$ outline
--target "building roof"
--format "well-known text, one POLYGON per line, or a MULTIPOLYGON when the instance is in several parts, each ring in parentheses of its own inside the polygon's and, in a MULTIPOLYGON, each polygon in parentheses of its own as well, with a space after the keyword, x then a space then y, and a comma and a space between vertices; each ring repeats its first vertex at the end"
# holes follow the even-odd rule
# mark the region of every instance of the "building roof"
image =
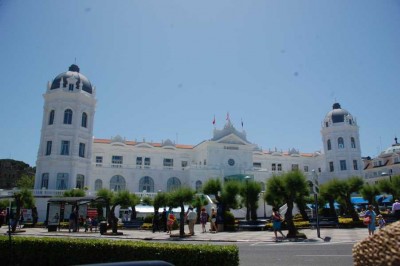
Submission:
POLYGON ((80 88, 82 85, 82 90, 91 94, 92 94, 92 86, 90 82, 85 76, 80 73, 79 74, 80 68, 76 65, 74 64, 70 66, 68 71, 60 74, 54 79, 51 85, 50 90, 52 90, 66 87, 67 85, 67 79, 70 78, 74 77, 77 81, 75 86, 80 88))

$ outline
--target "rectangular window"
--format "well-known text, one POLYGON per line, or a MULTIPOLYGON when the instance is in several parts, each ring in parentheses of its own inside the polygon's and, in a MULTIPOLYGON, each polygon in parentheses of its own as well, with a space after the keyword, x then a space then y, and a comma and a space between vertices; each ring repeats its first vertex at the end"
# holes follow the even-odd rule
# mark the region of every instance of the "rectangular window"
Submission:
POLYGON ((304 166, 304 172, 309 172, 309 167, 308 166, 304 166))
POLYGON ((68 173, 58 173, 57 175, 57 179, 56 188, 59 190, 66 190, 68 186, 68 180, 69 176, 68 173))
POLYGON ((146 169, 147 168, 150 166, 151 162, 150 158, 149 157, 145 157, 144 164, 146 169))
POLYGON ((282 164, 278 164, 278 168, 277 166, 278 171, 282 171, 282 164))
POLYGON ((49 176, 49 173, 43 173, 42 175, 41 188, 49 189, 48 188, 49 176))
POLYGON ((70 141, 65 141, 63 140, 61 144, 61 155, 69 155, 69 151, 70 141))
POLYGON ((300 170, 299 169, 299 165, 297 164, 292 164, 292 171, 300 170))
POLYGON ((272 171, 276 171, 276 165, 277 164, 273 163, 271 169, 272 171))
POLYGON ((112 167, 121 167, 121 166, 123 163, 123 156, 117 156, 113 155, 112 158, 112 167))
POLYGON ((83 157, 84 159, 85 155, 85 145, 84 143, 80 143, 79 146, 79 157, 83 157))
POLYGON ((76 188, 81 189, 85 188, 84 187, 84 175, 79 174, 77 175, 76 184, 76 188))
POLYGON ((69 84, 69 91, 73 91, 74 87, 74 85, 73 84, 69 84))
POLYGON ((358 170, 358 167, 357 160, 353 160, 353 168, 354 170, 358 170))
POLYGON ((346 163, 346 161, 344 160, 340 160, 340 167, 341 171, 343 171, 347 170, 346 163))
POLYGON ((188 165, 188 161, 182 161, 181 164, 182 167, 187 167, 188 165))
POLYGON ((259 162, 253 162, 253 167, 256 169, 261 169, 261 163, 259 162))
POLYGON ((164 158, 163 162, 163 166, 166 167, 173 167, 173 159, 168 158, 164 158))
POLYGON ((101 167, 103 162, 103 157, 101 156, 96 156, 96 165, 97 167, 101 167))
POLYGON ((142 162, 142 157, 137 157, 136 160, 136 165, 140 165, 141 167, 143 160, 142 162))
POLYGON ((52 145, 52 141, 47 141, 46 150, 46 156, 47 156, 51 155, 52 145))
POLYGON ((334 166, 333 162, 329 162, 329 168, 330 172, 334 172, 334 166))

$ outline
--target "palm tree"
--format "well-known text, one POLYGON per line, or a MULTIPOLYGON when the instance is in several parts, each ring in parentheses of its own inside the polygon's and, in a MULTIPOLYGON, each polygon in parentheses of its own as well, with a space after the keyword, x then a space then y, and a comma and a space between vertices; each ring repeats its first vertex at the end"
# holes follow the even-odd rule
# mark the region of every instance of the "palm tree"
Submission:
POLYGON ((185 233, 184 232, 184 217, 185 213, 184 206, 186 203, 190 203, 192 202, 195 191, 188 187, 181 187, 171 192, 170 193, 168 197, 169 201, 169 206, 174 207, 179 207, 181 208, 180 217, 180 237, 184 237, 185 233))
POLYGON ((244 205, 246 206, 246 220, 257 220, 257 212, 259 196, 261 191, 261 183, 257 182, 251 180, 249 181, 245 181, 247 182, 241 184, 240 190, 240 194, 243 200, 244 205))
POLYGON ((379 208, 378 202, 375 200, 377 195, 381 194, 380 193, 379 187, 376 185, 369 185, 367 182, 366 185, 365 183, 360 191, 360 192, 364 199, 366 200, 371 204, 375 206, 375 211, 378 215, 380 213, 379 208))
POLYGON ((292 210, 293 212, 294 203, 309 195, 309 187, 306 179, 304 175, 299 171, 291 171, 286 173, 279 176, 274 176, 267 181, 267 188, 265 196, 265 199, 270 205, 278 207, 285 203, 287 204, 287 210, 285 214, 285 219, 287 224, 288 232, 287 237, 296 237, 297 231, 294 224, 292 210))

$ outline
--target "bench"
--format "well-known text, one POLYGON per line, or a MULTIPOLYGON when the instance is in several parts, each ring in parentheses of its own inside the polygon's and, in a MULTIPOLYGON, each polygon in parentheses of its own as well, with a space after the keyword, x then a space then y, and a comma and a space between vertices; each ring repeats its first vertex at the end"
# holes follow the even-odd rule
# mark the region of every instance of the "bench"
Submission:
POLYGON ((123 228, 136 229, 140 229, 144 222, 143 220, 134 220, 132 221, 123 221, 123 228))
MULTIPOLYGON (((335 227, 339 228, 339 222, 338 217, 319 217, 319 226, 322 227, 335 227)), ((317 219, 315 218, 310 218, 309 222, 310 222, 311 227, 316 227, 317 219)))
POLYGON ((243 220, 239 220, 238 223, 238 229, 241 230, 261 230, 261 231, 265 229, 266 225, 266 220, 259 220, 251 221, 243 220))

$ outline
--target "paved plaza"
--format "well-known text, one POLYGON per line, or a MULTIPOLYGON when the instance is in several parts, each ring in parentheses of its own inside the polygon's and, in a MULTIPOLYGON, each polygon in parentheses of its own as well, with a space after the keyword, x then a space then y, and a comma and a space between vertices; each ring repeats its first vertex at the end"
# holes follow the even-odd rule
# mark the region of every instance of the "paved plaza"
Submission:
MULTIPOLYGON (((209 242, 243 242, 256 243, 260 242, 276 244, 273 231, 246 231, 226 232, 210 233, 212 232, 201 233, 201 225, 195 225, 195 235, 183 238, 176 237, 172 237, 168 234, 164 232, 156 232, 154 233, 150 230, 128 229, 117 230, 123 233, 122 235, 101 235, 99 231, 85 232, 83 231, 70 233, 65 229, 55 232, 50 232, 45 228, 23 228, 24 232, 17 234, 21 236, 65 237, 82 238, 91 238, 95 237, 105 239, 109 238, 114 239, 141 240, 166 241, 197 241, 206 243, 209 242)), ((366 228, 343 229, 331 228, 320 228, 320 234, 321 238, 317 238, 317 229, 301 229, 300 231, 307 236, 307 240, 300 240, 300 242, 323 243, 355 243, 369 236, 366 228)), ((0 229, 0 235, 7 235, 8 227, 2 226, 0 229)), ((180 230, 174 230, 172 235, 178 235, 180 230)), ((185 233, 189 232, 188 227, 185 225, 185 233)), ((288 243, 293 242, 290 240, 282 240, 288 243)), ((288 231, 283 231, 284 234, 288 231)))

